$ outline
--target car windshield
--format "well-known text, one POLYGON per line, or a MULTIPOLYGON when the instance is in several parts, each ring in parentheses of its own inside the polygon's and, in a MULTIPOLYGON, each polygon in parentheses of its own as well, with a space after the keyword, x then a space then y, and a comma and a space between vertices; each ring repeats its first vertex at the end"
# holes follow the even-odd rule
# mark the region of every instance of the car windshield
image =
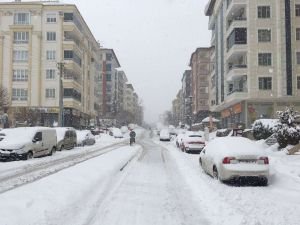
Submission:
POLYGON ((300 225, 300 0, 0 0, 0 225, 207 225, 300 225))

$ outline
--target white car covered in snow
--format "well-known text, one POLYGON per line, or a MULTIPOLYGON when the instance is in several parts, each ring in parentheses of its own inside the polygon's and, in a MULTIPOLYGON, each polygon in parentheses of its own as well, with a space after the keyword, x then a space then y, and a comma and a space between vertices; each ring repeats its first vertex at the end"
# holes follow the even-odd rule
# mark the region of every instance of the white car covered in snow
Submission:
POLYGON ((202 150, 205 146, 205 142, 204 138, 202 134, 198 132, 188 132, 182 137, 181 146, 181 150, 188 153, 188 152, 197 153, 201 152, 202 150))
POLYGON ((204 171, 215 178, 221 181, 236 180, 241 178, 252 179, 258 180, 262 185, 267 185, 269 176, 269 160, 265 153, 263 149, 252 141, 246 138, 242 137, 221 137, 210 141, 200 154, 199 162, 204 171))
POLYGON ((24 160, 30 159, 34 157, 38 157, 48 155, 52 155, 56 151, 57 145, 57 137, 55 129, 44 127, 22 127, 18 128, 13 128, 5 129, 1 130, 0 135, 0 160, 7 160, 12 159, 16 160, 21 159, 26 159, 24 160))
POLYGON ((76 130, 77 140, 77 145, 80 146, 90 145, 94 145, 96 141, 95 138, 95 137, 91 132, 90 130, 76 130))
POLYGON ((168 129, 162 129, 160 132, 160 141, 170 141, 171 140, 171 136, 168 129))
POLYGON ((124 137, 120 129, 118 128, 110 128, 109 133, 109 135, 114 137, 115 138, 123 138, 124 137))

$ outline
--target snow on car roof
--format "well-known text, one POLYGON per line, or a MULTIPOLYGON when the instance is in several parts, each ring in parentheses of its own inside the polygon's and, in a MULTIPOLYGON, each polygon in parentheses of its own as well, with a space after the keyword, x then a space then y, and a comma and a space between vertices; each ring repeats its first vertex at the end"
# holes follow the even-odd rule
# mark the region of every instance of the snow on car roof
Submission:
POLYGON ((263 148, 252 141, 246 138, 242 137, 220 137, 215 139, 208 143, 206 147, 206 152, 211 155, 220 159, 226 156, 248 155, 262 155, 265 153, 263 148))
POLYGON ((24 143, 26 143, 34 137, 35 133, 39 131, 48 129, 50 130, 53 128, 41 127, 20 127, 18 128, 10 128, 1 130, 0 133, 3 138, 0 142, 0 147, 6 148, 6 147, 10 148, 14 148, 18 147, 24 143))

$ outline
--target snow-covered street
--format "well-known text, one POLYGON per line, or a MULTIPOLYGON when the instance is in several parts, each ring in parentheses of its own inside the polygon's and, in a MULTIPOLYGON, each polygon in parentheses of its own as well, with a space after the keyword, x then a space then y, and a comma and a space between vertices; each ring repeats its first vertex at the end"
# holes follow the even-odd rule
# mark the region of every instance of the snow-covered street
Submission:
MULTIPOLYGON (((19 172, 29 166, 46 164, 56 160, 65 158, 68 154, 75 156, 81 152, 99 152, 106 153, 80 162, 20 186, 4 192, 0 194, 0 225, 7 225, 118 225, 132 224, 147 225, 159 224, 170 225, 218 224, 233 225, 298 225, 300 218, 300 182, 299 155, 291 156, 285 156, 277 154, 270 155, 271 179, 268 187, 234 186, 225 184, 213 179, 202 171, 198 161, 199 155, 187 154, 178 150, 173 142, 159 142, 156 137, 151 139, 146 136, 138 139, 138 143, 133 146, 128 146, 127 139, 123 145, 117 141, 109 143, 116 145, 104 149, 104 144, 97 144, 84 150, 80 148, 76 149, 77 153, 69 151, 62 152, 54 157, 48 157, 31 160, 27 162, 0 163, 1 177, 14 171, 19 172)), ((43 173, 57 167, 55 166, 41 171, 43 173)))

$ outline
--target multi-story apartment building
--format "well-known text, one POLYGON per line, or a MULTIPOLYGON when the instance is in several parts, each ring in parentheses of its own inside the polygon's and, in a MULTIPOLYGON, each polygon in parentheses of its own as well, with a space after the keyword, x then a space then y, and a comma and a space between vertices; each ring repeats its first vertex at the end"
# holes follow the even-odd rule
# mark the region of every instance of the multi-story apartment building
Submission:
POLYGON ((101 112, 101 117, 106 119, 110 118, 114 118, 116 113, 117 107, 117 99, 118 71, 117 69, 121 66, 115 53, 113 49, 100 48, 100 57, 102 68, 102 75, 101 77, 102 79, 98 84, 102 92, 100 98, 102 99, 101 104, 100 110, 101 112))
POLYGON ((126 89, 124 99, 124 110, 127 112, 131 113, 133 116, 134 112, 134 98, 133 93, 134 95, 134 89, 132 84, 126 84, 126 89))
POLYGON ((210 60, 210 56, 212 48, 197 48, 195 52, 191 56, 190 62, 192 81, 192 102, 193 122, 200 122, 209 115, 209 83, 210 65, 211 61, 210 60))
POLYGON ((116 101, 117 105, 117 113, 124 111, 124 98, 126 90, 127 84, 126 84, 128 80, 127 79, 126 75, 124 71, 117 71, 117 83, 116 81, 117 89, 116 87, 117 93, 116 95, 117 97, 116 101))
POLYGON ((277 111, 282 109, 287 106, 294 106, 299 112, 300 108, 300 0, 285 0, 281 1, 269 0, 209 0, 205 13, 209 17, 209 28, 212 32, 211 44, 216 48, 210 58, 215 64, 211 71, 211 95, 210 97, 211 109, 221 113, 223 126, 234 126, 238 124, 245 124, 248 128, 256 118, 274 118, 277 111))
POLYGON ((51 126, 58 121, 60 110, 60 96, 63 96, 63 120, 65 126, 87 126, 90 119, 96 117, 93 81, 98 69, 97 62, 99 45, 75 5, 69 4, 62 4, 55 2, 22 2, 0 3, 0 85, 7 89, 10 99, 9 116, 12 121, 19 120, 22 113, 31 120, 36 119, 35 123, 51 126), (35 112, 35 118, 29 118, 29 112, 35 112), (61 70, 56 66, 60 64, 61 70), (62 78, 62 85, 59 84, 62 78))
MULTIPOLYGON (((172 105, 173 125, 177 126, 182 123, 184 119, 183 116, 182 111, 183 113, 182 107, 183 109, 183 93, 182 89, 180 89, 177 94, 175 99, 172 101, 172 105)), ((188 118, 187 119, 188 121, 188 118)))
POLYGON ((182 117, 182 121, 180 122, 184 122, 189 123, 188 118, 190 116, 192 116, 192 81, 191 70, 186 70, 183 74, 182 81, 181 79, 182 85, 182 101, 181 99, 182 104, 181 108, 182 112, 181 111, 182 117))

